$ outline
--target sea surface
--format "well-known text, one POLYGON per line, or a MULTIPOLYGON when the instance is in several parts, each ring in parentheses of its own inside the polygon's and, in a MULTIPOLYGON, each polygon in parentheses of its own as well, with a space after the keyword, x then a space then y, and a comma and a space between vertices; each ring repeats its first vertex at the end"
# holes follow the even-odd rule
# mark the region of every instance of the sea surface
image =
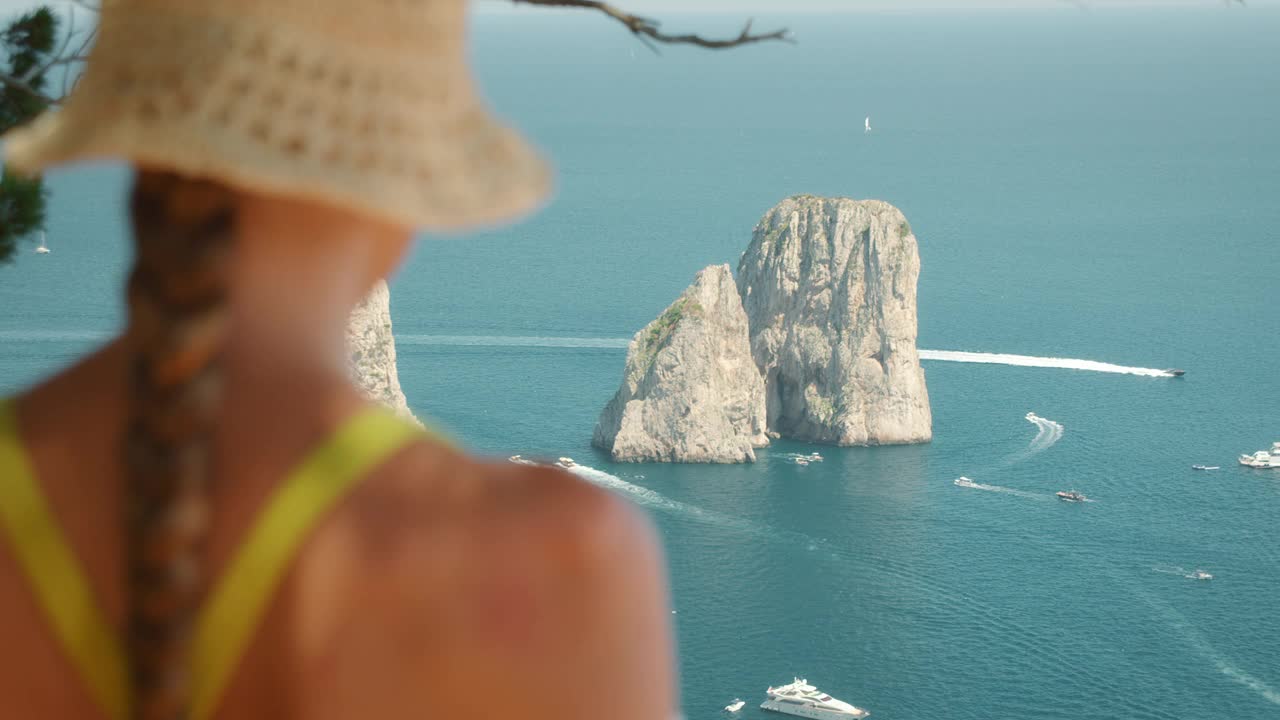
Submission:
MULTIPOLYGON (((577 458, 582 476, 616 490, 651 512, 667 545, 679 641, 684 711, 690 720, 714 720, 734 696, 749 701, 740 717, 760 719, 764 688, 800 676, 885 720, 1104 718, 1280 719, 1280 473, 1239 468, 1234 458, 1280 439, 1280 10, 1260 6, 1079 11, 1065 4, 1059 10, 760 16, 757 28, 789 23, 799 42, 719 53, 667 48, 657 55, 602 18, 550 12, 480 17, 473 46, 479 75, 494 106, 544 147, 558 169, 558 197, 524 224, 466 237, 424 238, 392 285, 401 378, 412 407, 483 454, 577 458), (925 363, 934 416, 934 442, 924 446, 838 449, 780 441, 748 466, 615 465, 588 445, 597 415, 619 385, 627 341, 710 263, 736 263, 758 218, 779 199, 799 192, 885 199, 904 209, 921 243, 920 347, 941 353, 925 363), (954 352, 1013 354, 1188 371, 1183 379, 1055 367, 956 362, 954 352), (1074 486, 1097 502, 1063 504, 1052 493, 1074 486), (790 454, 817 452, 825 461, 800 467, 790 454), (1216 577, 1203 583, 1182 576, 1198 566, 1216 577)), ((119 325, 126 246, 121 202, 128 178, 118 166, 54 173, 48 257, 27 252, 0 273, 0 392, 10 392, 64 365, 119 325)), ((735 32, 734 18, 678 15, 669 29, 735 32)))

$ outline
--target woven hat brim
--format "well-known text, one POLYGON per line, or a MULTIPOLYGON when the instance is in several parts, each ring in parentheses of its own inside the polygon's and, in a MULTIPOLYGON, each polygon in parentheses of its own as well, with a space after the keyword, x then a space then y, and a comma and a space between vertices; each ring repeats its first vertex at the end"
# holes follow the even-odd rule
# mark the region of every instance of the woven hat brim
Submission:
POLYGON ((338 63, 315 48, 326 48, 323 40, 281 27, 242 26, 251 21, 229 16, 192 23, 189 17, 151 13, 106 19, 85 76, 64 107, 4 136, 6 161, 19 172, 36 173, 58 165, 94 159, 123 159, 146 167, 217 180, 246 190, 308 198, 414 228, 454 230, 497 224, 532 211, 545 201, 551 186, 550 170, 540 154, 511 130, 494 119, 472 93, 464 64, 406 67, 390 54, 369 53, 338 63))

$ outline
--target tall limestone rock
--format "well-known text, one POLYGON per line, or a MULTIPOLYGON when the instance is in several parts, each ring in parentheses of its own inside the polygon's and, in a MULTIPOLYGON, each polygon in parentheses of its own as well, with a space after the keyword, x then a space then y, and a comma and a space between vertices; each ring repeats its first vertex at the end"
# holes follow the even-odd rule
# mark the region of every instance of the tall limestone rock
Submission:
POLYGON ((421 424, 410 410, 398 378, 395 341, 392 331, 389 288, 385 281, 379 281, 352 313, 347 332, 351 376, 369 398, 390 408, 400 416, 421 424))
POLYGON ((622 386, 600 416, 593 436, 594 445, 610 452, 614 461, 714 462, 723 463, 755 461, 754 447, 766 445, 763 384, 750 353, 747 321, 729 265, 711 266, 699 272, 691 286, 655 320, 638 333, 629 344, 622 386))
POLYGON ((916 240, 902 212, 882 201, 797 196, 784 200, 765 215, 755 229, 752 241, 739 263, 738 278, 743 303, 750 325, 752 354, 765 382, 768 429, 784 437, 846 446, 926 442, 931 439, 931 409, 916 346, 917 329, 916 292, 920 264, 916 240))

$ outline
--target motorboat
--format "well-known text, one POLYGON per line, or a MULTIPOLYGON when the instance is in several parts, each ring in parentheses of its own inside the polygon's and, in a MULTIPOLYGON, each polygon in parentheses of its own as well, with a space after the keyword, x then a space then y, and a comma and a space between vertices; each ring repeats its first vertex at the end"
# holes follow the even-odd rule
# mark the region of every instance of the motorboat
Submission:
POLYGON ((1192 572, 1185 575, 1185 578, 1199 580, 1213 580, 1213 575, 1201 569, 1198 568, 1192 572))
POLYGON ((726 705, 724 709, 726 712, 735 713, 740 711, 745 705, 746 702, 736 697, 730 704, 726 705))
POLYGON ((807 458, 810 462, 821 462, 824 460, 823 456, 816 452, 810 454, 807 458))
POLYGON ((509 457, 508 461, 512 463, 524 465, 534 465, 538 464, 535 461, 525 458, 521 455, 517 454, 509 457))
POLYGON ((1271 469, 1280 468, 1280 442, 1275 442, 1269 451, 1258 451, 1250 455, 1245 454, 1239 457, 1239 464, 1249 467, 1260 469, 1271 469))
POLYGON ((1172 368, 1163 370, 1163 372, 1172 377, 1182 377, 1185 373, 1185 371, 1181 369, 1172 368))
POLYGON ((798 465, 805 466, 809 465, 811 463, 808 459, 801 457, 794 459, 794 463, 798 465))
POLYGON ((1192 466, 1192 469, 1202 471, 1207 471, 1216 470, 1220 469, 1220 466, 1213 466, 1201 465, 1197 464, 1192 466))
POLYGON ((1058 491, 1055 495, 1060 499, 1071 502, 1085 502, 1089 500, 1084 494, 1073 489, 1068 491, 1058 491))
POLYGON ((820 720, 842 720, 867 718, 871 713, 848 703, 838 700, 809 684, 805 679, 795 678, 792 683, 778 687, 769 687, 766 692, 767 697, 760 707, 766 710, 802 717, 820 720))
POLYGON ((974 487, 975 485, 974 481, 966 477, 962 476, 953 481, 954 485, 962 487, 974 487))
POLYGON ((566 457, 560 457, 555 464, 556 465, 563 468, 571 468, 576 466, 577 464, 572 458, 566 457))

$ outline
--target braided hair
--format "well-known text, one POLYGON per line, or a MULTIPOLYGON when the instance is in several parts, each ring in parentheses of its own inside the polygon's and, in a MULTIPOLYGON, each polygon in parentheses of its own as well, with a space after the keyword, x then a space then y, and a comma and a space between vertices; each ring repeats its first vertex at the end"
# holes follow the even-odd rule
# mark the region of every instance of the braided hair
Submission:
POLYGON ((228 328, 227 280, 236 230, 235 194, 224 186, 167 173, 140 171, 129 201, 137 256, 127 286, 130 414, 125 437, 125 497, 127 622, 126 646, 135 720, 176 720, 188 714, 193 686, 189 661, 196 611, 205 588, 204 553, 211 521, 210 490, 214 477, 213 443, 222 397, 221 355, 228 328))

